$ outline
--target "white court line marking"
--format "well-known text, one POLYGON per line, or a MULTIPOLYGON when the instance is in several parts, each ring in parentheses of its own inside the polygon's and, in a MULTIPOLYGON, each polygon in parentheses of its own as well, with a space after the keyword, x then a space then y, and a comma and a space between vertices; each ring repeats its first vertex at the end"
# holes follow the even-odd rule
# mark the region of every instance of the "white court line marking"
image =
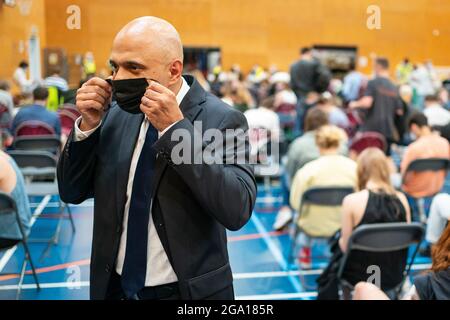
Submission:
MULTIPOLYGON (((253 214, 251 220, 254 224, 258 232, 263 236, 262 238, 274 258, 278 263, 280 267, 284 270, 288 269, 288 263, 284 257, 282 253, 278 247, 268 234, 264 226, 256 214, 253 214)), ((292 285, 298 292, 302 290, 299 280, 291 276, 289 279, 292 285)))
MULTIPOLYGON (((237 280, 244 279, 266 278, 277 277, 301 276, 314 275, 320 275, 324 269, 314 269, 310 270, 304 270, 282 271, 265 272, 243 273, 237 273, 233 274, 233 279, 237 280)), ((427 270, 431 268, 431 264, 418 264, 414 265, 410 268, 414 271, 427 270)))
MULTIPOLYGON (((92 201, 87 201, 80 204, 76 205, 76 207, 92 207, 94 206, 94 202, 92 201)), ((47 207, 59 207, 59 203, 57 202, 49 202, 47 205, 47 207)), ((30 203, 30 206, 33 207, 34 207, 40 204, 41 203, 30 203)))
MULTIPOLYGON (((264 272, 246 273, 239 273, 233 274, 233 279, 247 279, 260 278, 281 277, 299 275, 315 275, 319 274, 324 270, 320 269, 315 270, 291 271, 264 272)), ((259 295, 241 296, 235 297, 239 300, 250 300, 273 299, 305 298, 312 298, 317 296, 317 292, 299 292, 297 293, 289 293, 277 294, 259 295)), ((50 283, 41 283, 40 286, 47 289, 56 288, 69 288, 73 289, 79 287, 89 287, 89 281, 84 281, 80 282, 72 282, 50 283)), ((414 265, 412 269, 415 270, 423 270, 431 268, 431 264, 424 264, 422 265, 414 265)), ((6 285, 0 286, 0 290, 17 290, 19 285, 6 285)), ((21 287, 24 289, 35 289, 37 288, 35 284, 26 284, 21 287)))
POLYGON ((321 269, 318 269, 314 270, 305 270, 299 271, 301 270, 293 271, 283 271, 265 272, 243 273, 239 273, 233 274, 233 279, 248 279, 261 278, 282 277, 294 276, 305 275, 317 275, 321 274, 323 270, 321 269))
POLYGON ((284 293, 276 294, 258 295, 238 296, 237 295, 236 300, 281 300, 299 298, 313 298, 317 297, 317 292, 300 292, 298 293, 284 293))
POLYGON ((256 201, 256 204, 269 204, 277 202, 281 202, 283 199, 284 198, 280 196, 278 197, 269 196, 271 197, 258 198, 256 201))
POLYGON ((415 264, 417 265, 412 265, 411 270, 426 270, 431 269, 432 264, 415 264))
MULTIPOLYGON (((36 208, 30 221, 30 229, 34 224, 36 220, 42 212, 50 200, 51 199, 51 195, 46 195, 42 200, 37 208, 36 208)), ((4 254, 0 260, 0 273, 1 273, 6 265, 17 249, 17 245, 15 245, 15 246, 7 250, 4 254)))
MULTIPOLYGON (((89 287, 89 281, 84 281, 82 282, 72 282, 50 283, 40 283, 40 287, 45 289, 58 288, 67 288, 75 290, 76 289, 82 287, 89 287)), ((3 286, 0 286, 0 290, 6 291, 7 290, 16 290, 18 289, 18 285, 7 285, 3 286)), ((28 290, 33 289, 37 289, 37 288, 36 284, 24 284, 23 286, 22 284, 22 289, 28 290)))

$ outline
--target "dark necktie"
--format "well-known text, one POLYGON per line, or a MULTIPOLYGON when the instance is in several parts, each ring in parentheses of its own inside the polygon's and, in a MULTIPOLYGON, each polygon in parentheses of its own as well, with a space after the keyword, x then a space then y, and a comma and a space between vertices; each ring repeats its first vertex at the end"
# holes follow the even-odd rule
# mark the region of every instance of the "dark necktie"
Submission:
POLYGON ((125 257, 121 278, 122 289, 127 297, 131 298, 145 286, 147 259, 148 226, 150 214, 150 207, 154 173, 154 166, 156 158, 156 154, 152 147, 158 138, 158 132, 149 122, 149 127, 146 136, 144 145, 139 158, 134 177, 133 185, 127 224, 127 237, 125 257))

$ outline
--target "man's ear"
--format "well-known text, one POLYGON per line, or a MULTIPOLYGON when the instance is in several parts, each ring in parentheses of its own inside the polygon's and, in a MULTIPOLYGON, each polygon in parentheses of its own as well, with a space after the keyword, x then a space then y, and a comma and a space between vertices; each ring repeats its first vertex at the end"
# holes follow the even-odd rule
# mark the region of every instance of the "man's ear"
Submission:
POLYGON ((170 76, 169 85, 175 84, 180 78, 182 76, 183 68, 183 64, 180 60, 176 60, 170 65, 169 70, 170 76))

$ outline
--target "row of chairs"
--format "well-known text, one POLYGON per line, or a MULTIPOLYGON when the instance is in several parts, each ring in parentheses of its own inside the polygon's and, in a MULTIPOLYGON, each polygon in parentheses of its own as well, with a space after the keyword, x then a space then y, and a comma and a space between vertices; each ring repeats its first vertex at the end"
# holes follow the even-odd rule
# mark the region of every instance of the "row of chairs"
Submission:
MULTIPOLYGON (((38 196, 57 195, 59 194, 56 176, 57 160, 59 156, 61 145, 59 137, 50 135, 42 136, 23 136, 15 139, 13 145, 13 149, 7 152, 14 159, 24 176, 26 192, 28 196, 38 196)), ((19 279, 19 283, 16 298, 17 300, 20 295, 27 263, 29 263, 38 289, 40 288, 38 279, 28 245, 33 242, 40 243, 47 243, 47 247, 42 254, 41 260, 47 256, 52 246, 58 244, 65 212, 67 208, 67 211, 73 235, 76 231, 75 225, 70 207, 66 204, 58 197, 59 208, 57 225, 53 234, 49 239, 28 239, 23 230, 14 200, 6 194, 0 193, 0 214, 15 214, 18 225, 22 235, 22 239, 16 243, 11 243, 11 247, 22 242, 25 251, 25 255, 19 279)))
MULTIPOLYGON (((379 224, 364 225, 356 228, 349 240, 348 246, 345 254, 341 260, 338 273, 338 282, 342 293, 353 289, 349 282, 343 276, 346 264, 352 251, 357 250, 368 252, 382 252, 386 253, 406 249, 415 245, 412 255, 405 269, 401 278, 401 282, 391 289, 391 296, 397 298, 405 280, 410 273, 411 268, 425 233, 423 225, 419 223, 385 223, 379 224)), ((303 210, 307 205, 336 206, 340 206, 344 198, 348 195, 354 192, 353 187, 322 187, 318 188, 312 188, 308 190, 303 194, 301 206, 299 212, 294 220, 297 221, 303 210)), ((291 243, 288 255, 288 268, 290 269, 293 263, 296 246, 296 240, 302 231, 294 221, 291 231, 291 243)))
MULTIPOLYGON (((58 137, 50 136, 31 136, 18 138, 14 143, 15 149, 7 152, 15 161, 19 167, 24 177, 26 185, 26 191, 28 196, 35 196, 58 195, 59 191, 56 176, 57 161, 60 151, 60 141, 58 137)), ((75 226, 72 214, 69 206, 61 201, 58 196, 59 208, 59 217, 57 227, 54 234, 48 242, 48 246, 43 256, 48 252, 52 244, 57 244, 58 242, 61 229, 61 225, 64 215, 65 209, 67 209, 69 219, 72 227, 72 231, 75 232, 75 226)))
MULTIPOLYGON (((416 255, 424 236, 425 230, 423 224, 417 223, 408 224, 404 223, 393 223, 391 224, 377 224, 361 226, 355 230, 349 242, 346 254, 342 260, 338 275, 340 287, 342 288, 345 283, 345 288, 349 288, 348 283, 342 277, 349 254, 353 250, 361 250, 369 252, 389 252, 407 248, 413 245, 416 245, 411 258, 408 263, 403 275, 402 280, 392 291, 393 297, 397 297, 406 278, 408 276, 416 255)), ((288 253, 287 261, 289 270, 293 263, 298 235, 302 232, 296 222, 304 211, 305 206, 310 205, 333 206, 340 206, 345 196, 354 192, 353 187, 331 187, 312 188, 306 191, 302 197, 300 209, 293 221, 294 221, 291 231, 291 244, 288 253)), ((449 159, 433 158, 431 159, 419 159, 412 162, 408 167, 402 179, 403 183, 410 172, 440 171, 450 169, 450 164, 449 159)), ((267 170, 268 167, 273 166, 279 167, 278 163, 273 164, 269 163, 264 163, 255 165, 255 174, 264 180, 265 188, 270 188, 270 180, 275 177, 279 178, 282 173, 281 171, 267 170)), ((375 135, 365 133, 362 140, 355 137, 353 146, 364 149, 368 147, 368 143, 381 149, 385 148, 384 140, 375 135)), ((423 207, 420 213, 423 221, 424 212, 423 207)))
MULTIPOLYGON (((55 135, 55 132, 53 128, 40 121, 35 121, 26 121, 19 125, 13 133, 14 137, 28 136, 37 135, 55 135)), ((62 134, 67 136, 72 129, 75 121, 80 115, 79 111, 77 110, 75 105, 71 104, 64 104, 59 107, 57 112, 59 116, 61 124, 61 128, 62 134)), ((0 129, 9 129, 11 123, 2 121, 4 114, 10 111, 4 106, 0 104, 0 129)))
MULTIPOLYGON (((15 219, 21 235, 21 240, 12 240, 8 242, 8 247, 0 247, 0 250, 4 250, 21 243, 23 246, 25 253, 20 272, 19 277, 18 289, 16 293, 16 300, 19 299, 22 287, 27 265, 29 262, 31 269, 32 273, 38 290, 40 290, 40 285, 34 264, 31 255, 28 244, 28 238, 24 230, 22 223, 20 219, 15 200, 10 196, 6 193, 0 192, 0 217, 8 215, 14 215, 15 219)), ((8 275, 16 275, 9 273, 2 273, 1 276, 8 275)))

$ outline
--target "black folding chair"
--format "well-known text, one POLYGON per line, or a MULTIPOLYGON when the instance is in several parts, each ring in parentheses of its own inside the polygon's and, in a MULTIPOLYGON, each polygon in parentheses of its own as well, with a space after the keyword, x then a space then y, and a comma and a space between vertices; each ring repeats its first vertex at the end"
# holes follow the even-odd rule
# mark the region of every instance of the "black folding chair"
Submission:
MULTIPOLYGON (((40 286, 34 265, 31 256, 29 248, 27 242, 27 235, 26 235, 21 221, 19 215, 16 204, 13 198, 6 194, 0 191, 0 217, 13 214, 15 217, 15 219, 20 232, 22 239, 18 240, 12 239, 2 239, 5 240, 10 240, 7 247, 0 247, 0 250, 8 249, 19 243, 22 243, 25 253, 24 259, 22 264, 19 281, 18 288, 16 296, 16 300, 18 300, 20 296, 21 291, 26 270, 27 263, 29 263, 31 267, 33 276, 38 290, 40 290, 40 286)), ((4 273, 1 275, 13 275, 4 273)))
MULTIPOLYGON (((296 241, 298 236, 300 232, 304 232, 298 225, 298 221, 301 216, 304 212, 305 207, 309 205, 315 205, 326 206, 330 207, 341 206, 344 198, 348 195, 354 192, 353 187, 333 186, 327 187, 317 187, 306 190, 303 194, 301 201, 300 207, 298 213, 293 221, 294 225, 293 234, 292 236, 288 259, 288 267, 289 269, 294 259, 294 254, 296 245, 296 241)), ((323 238, 321 237, 312 237, 306 233, 309 237, 314 238, 323 238)))
POLYGON ((21 171, 28 185, 32 180, 40 180, 44 179, 51 180, 56 180, 56 173, 57 159, 55 155, 47 151, 14 150, 12 150, 7 152, 15 161, 21 170, 21 171))
POLYGON ((43 135, 41 136, 23 136, 15 138, 13 144, 13 149, 18 150, 26 150, 43 151, 47 151, 58 156, 60 151, 61 145, 61 141, 59 137, 54 135, 43 135))
MULTIPOLYGON (((408 166, 402 178, 402 185, 405 185, 408 174, 412 172, 424 172, 429 171, 436 172, 443 171, 447 172, 450 167, 450 163, 449 159, 445 158, 428 158, 424 159, 417 159, 411 162, 408 166)), ((422 223, 426 223, 426 217, 424 205, 424 198, 415 198, 416 203, 419 211, 419 218, 422 223)), ((430 194, 425 197, 434 197, 436 194, 430 194)))
POLYGON ((388 288, 385 292, 390 298, 394 299, 398 298, 406 279, 409 274, 422 241, 425 233, 425 229, 422 224, 418 223, 383 223, 362 225, 354 230, 348 242, 347 249, 340 263, 337 275, 341 294, 344 290, 352 291, 354 286, 344 279, 343 275, 349 258, 352 251, 357 250, 372 253, 385 253, 408 249, 410 246, 415 245, 414 251, 401 276, 401 281, 392 288, 388 288))
MULTIPOLYGON (((26 185, 26 191, 28 196, 38 196, 59 195, 59 191, 56 176, 56 171, 57 161, 55 155, 52 154, 46 151, 32 151, 15 150, 7 152, 15 160, 21 171, 25 179, 26 185)), ((48 242, 47 248, 44 252, 42 258, 46 256, 50 249, 52 244, 58 244, 61 229, 61 225, 65 209, 67 208, 69 218, 73 233, 76 232, 74 221, 69 205, 62 202, 58 196, 59 208, 59 217, 57 226, 54 235, 48 240, 44 240, 34 239, 29 242, 48 242)))

